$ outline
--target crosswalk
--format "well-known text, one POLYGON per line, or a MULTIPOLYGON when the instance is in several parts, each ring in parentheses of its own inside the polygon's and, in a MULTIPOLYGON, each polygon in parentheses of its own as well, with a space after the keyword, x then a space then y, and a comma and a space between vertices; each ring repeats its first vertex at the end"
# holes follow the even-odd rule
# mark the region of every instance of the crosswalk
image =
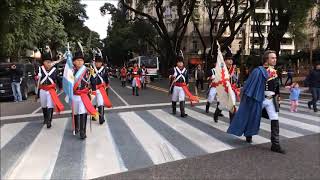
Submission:
MULTIPOLYGON (((226 131, 229 125, 228 112, 223 112, 225 117, 221 117, 218 123, 213 122, 212 112, 216 109, 211 106, 209 114, 204 113, 204 106, 186 107, 187 118, 180 118, 179 113, 172 115, 170 108, 121 112, 106 114, 107 122, 102 126, 95 122, 92 123, 92 132, 88 127, 87 138, 84 142, 71 134, 71 118, 61 118, 53 120, 53 128, 48 129, 38 121, 6 124, 1 127, 1 179, 88 179, 141 168, 177 160, 248 146, 243 137, 237 137, 227 134, 226 131)), ((290 103, 286 99, 281 104, 280 117, 280 138, 294 138, 320 132, 320 115, 308 109, 305 100, 301 100, 298 113, 289 113, 290 103)), ((253 138, 254 144, 269 142, 270 134, 270 121, 262 118, 260 134, 253 138)))

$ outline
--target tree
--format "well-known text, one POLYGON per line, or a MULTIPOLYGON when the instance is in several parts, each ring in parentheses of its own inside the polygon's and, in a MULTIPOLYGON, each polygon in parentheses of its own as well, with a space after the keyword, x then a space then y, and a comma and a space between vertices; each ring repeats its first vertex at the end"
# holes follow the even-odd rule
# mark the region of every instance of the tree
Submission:
POLYGON ((92 44, 101 46, 98 34, 90 30, 84 26, 84 21, 87 17, 85 10, 85 5, 81 4, 79 0, 32 0, 34 1, 26 0, 5 0, 0 5, 0 21, 1 25, 0 30, 0 56, 3 57, 19 58, 22 56, 22 52, 26 49, 32 49, 36 47, 40 48, 49 45, 53 51, 53 52, 66 46, 66 41, 80 41, 85 44, 89 39, 92 44))
POLYGON ((157 33, 153 27, 148 21, 141 19, 137 19, 133 21, 127 19, 122 9, 115 8, 111 3, 106 3, 99 9, 103 15, 107 13, 112 15, 111 20, 111 24, 109 24, 108 30, 107 37, 104 41, 106 45, 104 50, 110 58, 112 60, 113 64, 122 65, 126 59, 128 61, 128 52, 133 52, 142 55, 147 55, 149 47, 159 54, 161 53, 159 46, 159 41, 157 37, 157 33))
POLYGON ((196 3, 196 0, 173 0, 168 3, 164 3, 164 0, 144 0, 138 1, 136 7, 132 7, 133 1, 129 0, 120 0, 120 4, 126 9, 131 12, 135 13, 135 19, 141 19, 145 18, 153 25, 162 41, 165 45, 163 49, 165 56, 162 60, 163 69, 168 69, 168 66, 172 66, 177 53, 181 48, 181 44, 184 37, 185 33, 196 3), (156 13, 154 16, 148 13, 145 13, 144 9, 148 9, 149 8, 154 9, 156 13), (173 17, 171 20, 170 24, 166 24, 166 20, 169 16, 173 17))
POLYGON ((290 31, 290 33, 294 36, 300 33, 302 28, 304 28, 304 24, 306 20, 308 12, 315 2, 313 2, 310 0, 306 1, 296 0, 270 0, 270 30, 267 38, 268 40, 268 44, 267 49, 271 49, 276 51, 279 55, 281 41, 286 32, 290 31))

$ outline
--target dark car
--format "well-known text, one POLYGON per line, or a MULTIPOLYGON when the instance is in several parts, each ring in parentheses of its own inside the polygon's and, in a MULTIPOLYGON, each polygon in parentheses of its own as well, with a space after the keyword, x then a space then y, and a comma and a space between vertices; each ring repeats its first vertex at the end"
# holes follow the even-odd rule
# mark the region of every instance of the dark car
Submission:
MULTIPOLYGON (((18 69, 22 70, 23 74, 21 84, 21 89, 22 99, 26 100, 27 99, 29 94, 35 94, 36 84, 34 77, 35 70, 33 65, 28 63, 24 64, 20 63, 15 63, 18 69)), ((13 94, 11 86, 10 72, 10 68, 12 64, 13 63, 1 63, 0 66, 0 97, 1 99, 8 98, 13 99, 13 94)))

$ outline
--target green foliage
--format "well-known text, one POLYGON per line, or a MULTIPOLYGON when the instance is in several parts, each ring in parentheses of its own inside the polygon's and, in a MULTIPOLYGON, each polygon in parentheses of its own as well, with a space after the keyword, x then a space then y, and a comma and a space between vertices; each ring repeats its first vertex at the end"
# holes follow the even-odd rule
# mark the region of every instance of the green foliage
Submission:
POLYGON ((122 13, 121 9, 117 9, 113 5, 109 3, 105 3, 105 5, 99 9, 103 15, 108 13, 112 15, 111 19, 111 23, 108 28, 107 35, 107 39, 106 37, 103 41, 106 46, 104 50, 113 63, 114 64, 122 65, 128 58, 128 52, 133 52, 139 54, 146 54, 147 52, 146 46, 156 46, 157 42, 156 37, 156 32, 152 25, 146 21, 142 20, 130 21, 126 20, 125 14, 122 13))
POLYGON ((67 41, 80 41, 86 44, 89 39, 93 46, 101 46, 98 34, 88 29, 84 24, 84 20, 88 18, 85 9, 85 5, 81 4, 79 0, 4 0, 0 5, 0 21, 1 25, 0 32, 1 35, 0 40, 0 57, 20 57, 25 49, 32 49, 36 47, 41 48, 48 44, 54 51, 65 47, 67 41))

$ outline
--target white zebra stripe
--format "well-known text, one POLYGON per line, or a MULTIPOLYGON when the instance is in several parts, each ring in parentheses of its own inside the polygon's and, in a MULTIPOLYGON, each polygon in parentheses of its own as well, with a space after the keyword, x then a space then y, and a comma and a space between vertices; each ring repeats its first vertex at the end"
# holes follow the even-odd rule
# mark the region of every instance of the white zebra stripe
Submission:
POLYGON ((18 123, 6 124, 0 129, 1 133, 1 139, 0 143, 1 145, 1 149, 14 137, 26 126, 27 122, 22 122, 24 123, 18 123))
MULTIPOLYGON (((222 121, 220 121, 217 123, 213 122, 213 118, 207 115, 205 115, 195 111, 188 108, 186 108, 186 111, 189 116, 204 123, 208 125, 218 129, 224 132, 226 132, 229 126, 229 124, 222 121)), ((257 135, 258 136, 255 136, 253 144, 259 144, 267 142, 271 141, 270 140, 261 136, 257 135)), ((239 139, 243 139, 244 141, 244 137, 238 137, 239 139)), ((206 106, 198 106, 196 107, 200 107, 204 108, 206 106)), ((211 108, 209 109, 213 110, 213 108, 211 108)))
POLYGON ((176 160, 180 160, 186 157, 180 152, 174 146, 155 130, 150 126, 139 116, 136 113, 132 112, 125 112, 123 113, 119 113, 119 115, 125 122, 136 137, 145 150, 147 152, 154 163, 154 164, 158 164, 176 160))
POLYGON ((184 122, 162 110, 148 110, 150 113, 159 118, 159 120, 163 122, 175 130, 198 146, 204 150, 209 153, 217 152, 226 150, 234 148, 229 145, 222 142, 211 136, 210 136, 194 127, 184 122))
POLYGON ((121 172, 126 169, 119 159, 120 158, 114 143, 113 142, 108 124, 99 125, 96 121, 92 125, 92 130, 87 133, 88 138, 86 139, 84 167, 84 176, 83 174, 84 179, 91 179, 110 174, 115 173, 121 172))
POLYGON ((52 129, 47 129, 45 125, 41 131, 30 146, 26 151, 22 158, 14 169, 9 173, 5 179, 49 179, 53 171, 58 155, 61 144, 65 130, 67 122, 67 118, 63 118, 59 119, 54 119, 52 123, 52 129))

